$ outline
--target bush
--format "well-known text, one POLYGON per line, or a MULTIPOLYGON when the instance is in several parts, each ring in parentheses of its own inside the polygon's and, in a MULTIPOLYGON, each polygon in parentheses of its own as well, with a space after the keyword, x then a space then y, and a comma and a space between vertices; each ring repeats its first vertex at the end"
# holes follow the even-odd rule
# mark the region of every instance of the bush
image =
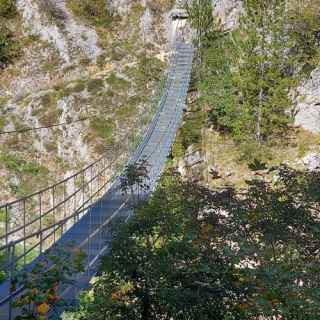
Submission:
POLYGON ((254 141, 251 140, 240 144, 239 148, 240 154, 239 161, 242 162, 246 162, 250 166, 254 165, 257 162, 261 163, 265 163, 271 160, 272 158, 271 150, 265 145, 261 145, 259 144, 254 141))
POLYGON ((102 138, 106 144, 112 144, 113 142, 113 134, 115 127, 114 123, 112 121, 98 118, 95 118, 90 121, 90 125, 91 127, 94 131, 97 136, 102 138))
POLYGON ((100 92, 104 87, 104 81, 100 79, 91 79, 88 81, 87 88, 90 93, 96 94, 100 92))
POLYGON ((13 18, 17 13, 16 5, 15 4, 15 0, 0 0, 0 16, 4 18, 13 18))
POLYGON ((84 272, 84 263, 86 256, 84 252, 79 248, 73 245, 68 245, 65 247, 56 247, 48 251, 44 254, 43 258, 38 260, 31 270, 18 273, 13 281, 26 289, 13 303, 13 307, 19 309, 22 315, 15 318, 16 320, 21 319, 29 320, 36 319, 57 319, 53 314, 63 307, 67 307, 67 303, 59 294, 62 287, 73 283, 73 276, 80 272, 84 272))
POLYGON ((205 125, 203 112, 200 110, 195 110, 187 115, 185 118, 185 122, 182 127, 181 130, 182 140, 182 144, 185 150, 191 145, 201 143, 202 135, 201 131, 204 125, 205 125))
POLYGON ((106 0, 68 0, 68 4, 73 14, 88 21, 88 22, 92 23, 96 26, 103 27, 107 27, 111 25, 112 19, 112 15, 109 11, 106 5, 106 0))
POLYGON ((19 56, 20 52, 20 47, 15 41, 13 33, 5 26, 0 24, 0 70, 4 68, 13 61, 13 59, 19 56))

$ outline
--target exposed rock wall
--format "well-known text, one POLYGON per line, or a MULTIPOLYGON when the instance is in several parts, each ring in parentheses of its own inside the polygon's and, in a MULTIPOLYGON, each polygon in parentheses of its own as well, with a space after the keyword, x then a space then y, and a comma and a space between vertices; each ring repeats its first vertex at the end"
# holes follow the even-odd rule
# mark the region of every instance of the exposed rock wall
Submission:
POLYGON ((227 30, 235 29, 238 25, 240 16, 243 12, 243 8, 242 1, 240 0, 212 0, 213 7, 214 9, 214 13, 219 19, 221 23, 223 28, 227 30))
POLYGON ((22 173, 11 170, 1 157, 8 154, 33 164, 45 167, 49 173, 44 177, 35 177, 23 190, 23 194, 28 194, 63 178, 94 161, 104 153, 109 143, 119 145, 120 153, 129 142, 126 137, 129 132, 139 134, 144 128, 152 111, 151 100, 168 57, 168 29, 171 25, 167 18, 170 10, 170 0, 135 1, 127 0, 106 0, 106 4, 118 15, 112 22, 112 27, 97 27, 70 13, 65 0, 16 0, 21 17, 16 22, 28 41, 22 56, 12 65, 0 73, 0 131, 7 131, 60 123, 68 124, 17 135, 0 135, 0 189, 3 191, 0 197, 0 203, 15 199, 17 190, 29 179, 22 173), (148 79, 141 67, 146 54, 151 61, 149 67, 152 71, 148 79), (105 128, 112 123, 111 142, 107 142, 105 128), (97 118, 77 122, 78 119, 96 114, 97 118), (48 15, 48 9, 53 10, 55 16, 48 15), (148 81, 148 90, 145 90, 144 81, 148 81), (44 3, 50 4, 50 8, 43 8, 44 3))
POLYGON ((81 55, 79 53, 86 55, 89 58, 95 60, 102 50, 97 45, 97 35, 95 30, 77 22, 67 9, 64 0, 48 0, 52 9, 59 11, 60 18, 59 20, 59 24, 50 22, 41 9, 40 3, 35 0, 17 0, 17 6, 23 18, 26 32, 33 35, 39 36, 42 40, 47 41, 52 44, 57 48, 61 56, 66 63, 70 63, 71 59, 75 59, 81 55))
POLYGON ((309 131, 315 133, 320 133, 320 69, 315 69, 311 74, 308 80, 303 83, 298 89, 299 95, 297 99, 297 113, 295 119, 295 123, 300 126, 309 131))
POLYGON ((107 0, 108 7, 115 13, 123 17, 123 16, 127 16, 129 14, 131 7, 131 0, 107 0))

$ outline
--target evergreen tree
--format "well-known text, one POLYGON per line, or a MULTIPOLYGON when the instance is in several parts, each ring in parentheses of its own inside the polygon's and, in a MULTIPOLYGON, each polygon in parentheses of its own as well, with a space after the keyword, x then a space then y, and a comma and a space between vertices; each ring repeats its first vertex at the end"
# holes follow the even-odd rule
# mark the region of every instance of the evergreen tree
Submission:
POLYGON ((209 119, 216 128, 228 131, 237 141, 255 143, 260 145, 285 134, 293 121, 294 111, 294 104, 291 95, 298 84, 315 66, 318 60, 317 32, 318 10, 312 11, 315 1, 309 1, 302 4, 298 1, 289 3, 285 0, 244 0, 244 12, 238 29, 227 34, 219 31, 219 26, 215 21, 213 29, 221 36, 207 37, 208 46, 204 50, 202 67, 204 76, 200 84, 200 89, 203 102, 210 107, 209 119))

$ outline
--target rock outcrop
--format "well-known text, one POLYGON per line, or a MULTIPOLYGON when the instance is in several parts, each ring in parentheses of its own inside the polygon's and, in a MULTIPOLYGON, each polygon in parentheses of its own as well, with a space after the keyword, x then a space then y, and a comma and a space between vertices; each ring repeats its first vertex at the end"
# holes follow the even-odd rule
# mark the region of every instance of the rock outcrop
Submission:
POLYGON ((214 15, 216 15, 220 21, 222 26, 225 30, 230 30, 234 29, 238 26, 239 20, 240 17, 243 12, 243 8, 242 1, 240 0, 213 0, 212 3, 213 3, 214 11, 214 15))
MULTIPOLYGON (((20 16, 14 21, 26 44, 20 57, 11 65, 0 73, 0 131, 9 131, 55 125, 56 126, 19 134, 0 135, 0 157, 7 154, 46 169, 49 175, 41 181, 36 177, 24 192, 30 193, 59 180, 87 165, 104 154, 108 146, 120 145, 118 149, 121 153, 129 143, 128 135, 134 133, 138 135, 143 131, 154 109, 152 97, 168 57, 168 28, 171 22, 167 20, 172 4, 170 0, 133 1, 129 0, 106 0, 106 5, 116 15, 111 19, 112 26, 99 26, 72 11, 68 5, 68 0, 17 0, 17 6, 20 16), (149 79, 140 65, 144 65, 147 56, 149 79), (148 90, 144 90, 146 80, 148 90)), ((14 199, 24 177, 23 173, 17 173, 4 161, 0 161, 0 187, 3 192, 0 198, 0 202, 14 199)))
POLYGON ((316 171, 320 170, 320 154, 315 152, 312 152, 308 154, 302 159, 302 162, 306 168, 307 169, 311 171, 316 171))
POLYGON ((303 83, 298 89, 299 95, 297 99, 297 106, 296 108, 297 112, 295 118, 295 123, 300 126, 309 131, 315 133, 320 133, 320 69, 315 69, 311 74, 308 80, 303 83))
POLYGON ((64 0, 47 0, 49 8, 56 16, 55 18, 59 21, 49 21, 47 16, 41 9, 41 2, 29 0, 17 0, 17 6, 23 18, 23 22, 25 26, 25 31, 30 34, 40 36, 41 40, 47 41, 57 48, 61 56, 66 63, 70 63, 72 59, 77 59, 83 54, 89 58, 95 60, 101 51, 97 44, 98 37, 95 30, 77 22, 67 9, 64 0))

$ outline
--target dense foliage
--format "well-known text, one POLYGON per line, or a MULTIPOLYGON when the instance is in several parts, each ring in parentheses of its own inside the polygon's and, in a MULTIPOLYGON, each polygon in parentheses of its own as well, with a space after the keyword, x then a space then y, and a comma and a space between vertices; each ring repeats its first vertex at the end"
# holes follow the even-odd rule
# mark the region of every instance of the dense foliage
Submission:
POLYGON ((277 182, 273 183, 264 178, 248 182, 248 191, 239 193, 231 188, 214 192, 192 183, 182 181, 180 177, 172 172, 162 178, 161 185, 150 201, 142 206, 136 216, 116 233, 112 250, 112 255, 104 258, 101 267, 102 274, 95 283, 92 291, 84 295, 77 318, 89 320, 122 319, 255 319, 259 316, 276 316, 285 319, 316 319, 320 311, 319 284, 319 247, 320 243, 319 200, 320 175, 295 171, 286 167, 276 169, 277 182))
POLYGON ((66 306, 66 302, 59 296, 62 286, 68 284, 72 284, 72 276, 76 273, 84 271, 84 264, 85 254, 77 247, 71 245, 64 248, 58 247, 48 251, 29 271, 18 271, 12 282, 12 289, 14 290, 22 285, 26 290, 13 302, 13 306, 19 310, 21 314, 15 317, 15 320, 50 320, 57 319, 56 311, 66 306))
POLYGON ((68 4, 74 14, 79 17, 83 18, 89 22, 93 23, 95 26, 106 27, 110 26, 112 19, 112 15, 109 11, 107 7, 106 1, 102 0, 68 0, 68 4))
MULTIPOLYGON (((198 33, 201 56, 200 83, 201 104, 207 106, 210 124, 214 125, 217 129, 230 133, 236 141, 263 144, 267 143, 275 137, 282 137, 290 127, 295 113, 295 108, 292 96, 294 89, 303 78, 319 64, 319 9, 316 5, 317 1, 296 1, 274 0, 267 1, 259 0, 245 0, 244 5, 244 13, 236 30, 230 31, 223 30, 218 21, 208 19, 204 21, 211 21, 211 29, 197 24, 198 19, 202 20, 203 12, 199 13, 196 2, 189 10, 194 13, 191 17, 195 22, 193 24, 200 29, 198 33), (200 32, 203 28, 211 32, 200 32)), ((211 11, 207 9, 207 15, 212 16, 211 11)))
POLYGON ((16 6, 14 0, 0 0, 0 70, 2 69, 12 62, 14 58, 19 55, 20 48, 16 41, 14 33, 11 29, 8 28, 7 24, 8 20, 12 19, 17 15, 17 11, 16 6))
POLYGON ((16 4, 15 5, 15 0, 0 0, 0 17, 5 18, 10 18, 14 17, 17 13, 16 4))

